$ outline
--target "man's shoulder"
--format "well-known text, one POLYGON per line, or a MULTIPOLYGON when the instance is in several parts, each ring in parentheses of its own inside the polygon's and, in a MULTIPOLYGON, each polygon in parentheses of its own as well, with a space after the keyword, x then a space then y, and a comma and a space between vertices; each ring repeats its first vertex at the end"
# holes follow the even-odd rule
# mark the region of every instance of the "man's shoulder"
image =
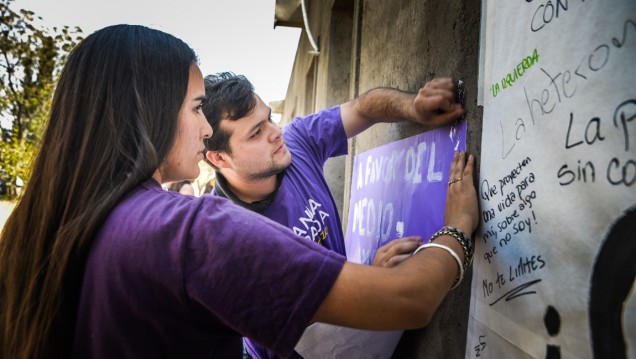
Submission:
POLYGON ((316 134, 317 130, 322 130, 329 134, 330 130, 325 129, 342 126, 342 120, 340 114, 340 104, 332 107, 324 109, 318 112, 305 116, 300 116, 295 118, 289 123, 282 128, 282 133, 286 140, 290 137, 296 135, 300 136, 304 138, 310 136, 308 135, 316 134))

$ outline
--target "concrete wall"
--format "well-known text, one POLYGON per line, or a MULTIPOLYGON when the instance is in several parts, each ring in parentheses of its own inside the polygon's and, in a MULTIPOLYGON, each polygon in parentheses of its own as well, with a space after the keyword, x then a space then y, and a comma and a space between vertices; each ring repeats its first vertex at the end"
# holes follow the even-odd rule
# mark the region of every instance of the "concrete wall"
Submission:
MULTIPOLYGON (((468 151, 480 156, 482 109, 476 105, 479 49, 480 2, 459 0, 438 1, 422 0, 308 0, 309 27, 319 47, 319 54, 314 54, 305 30, 301 36, 283 111, 283 121, 341 103, 375 87, 394 87, 414 92, 425 82, 435 77, 448 76, 464 80, 467 86, 468 151)), ((394 354, 394 358, 464 358, 469 304, 470 280, 465 280, 462 286, 449 294, 432 322, 427 328, 406 332, 394 354)), ((347 222, 352 160, 357 153, 424 132, 424 127, 407 123, 377 125, 349 141, 349 156, 330 160, 324 168, 331 190, 339 204, 344 229, 347 222)), ((464 278, 471 278, 470 270, 464 278)))

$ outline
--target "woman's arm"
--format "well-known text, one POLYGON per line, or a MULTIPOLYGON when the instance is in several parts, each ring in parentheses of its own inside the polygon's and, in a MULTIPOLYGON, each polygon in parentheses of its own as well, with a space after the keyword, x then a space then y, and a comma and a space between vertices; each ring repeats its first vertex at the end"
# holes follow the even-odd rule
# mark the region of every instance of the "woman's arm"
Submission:
MULTIPOLYGON (((446 250, 438 247, 426 247, 394 268, 384 268, 346 263, 330 292, 321 305, 313 319, 317 321, 358 328, 386 330, 418 328, 427 325, 440 304, 459 275, 460 271, 457 260, 446 250)), ((471 155, 466 163, 464 153, 455 154, 451 168, 450 179, 462 179, 449 184, 445 214, 445 224, 459 229, 469 235, 473 233, 478 223, 477 199, 473 181, 474 157, 471 155)), ((466 253, 457 239, 450 235, 442 235, 435 239, 434 243, 448 248, 456 254, 462 264, 466 253)))

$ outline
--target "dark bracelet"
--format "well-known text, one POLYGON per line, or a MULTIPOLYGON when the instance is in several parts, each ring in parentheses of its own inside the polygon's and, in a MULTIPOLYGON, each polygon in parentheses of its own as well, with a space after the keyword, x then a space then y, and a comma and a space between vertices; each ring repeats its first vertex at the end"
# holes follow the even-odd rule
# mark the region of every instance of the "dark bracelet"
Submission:
POLYGON ((471 257, 474 253, 474 247, 473 242, 471 238, 466 236, 464 232, 457 228, 449 226, 445 226, 445 227, 448 231, 453 232, 460 236, 462 241, 465 243, 471 257))
POLYGON ((460 244, 464 253, 464 258, 463 267, 464 271, 471 265, 473 260, 474 248, 471 240, 466 238, 465 234, 460 229, 453 227, 449 226, 445 226, 437 232, 432 235, 429 242, 432 242, 438 237, 442 235, 448 235, 454 237, 460 244))

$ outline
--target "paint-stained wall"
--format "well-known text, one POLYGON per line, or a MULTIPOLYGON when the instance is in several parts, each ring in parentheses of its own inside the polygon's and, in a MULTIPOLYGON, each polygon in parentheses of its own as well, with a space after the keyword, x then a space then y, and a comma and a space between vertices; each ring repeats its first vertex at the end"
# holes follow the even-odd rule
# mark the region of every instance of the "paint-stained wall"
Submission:
MULTIPOLYGON (((415 93, 421 85, 434 77, 447 76, 464 80, 467 86, 466 116, 468 120, 467 149, 479 157, 481 138, 482 110, 476 106, 481 2, 460 0, 438 1, 404 0, 387 1, 379 0, 337 0, 317 1, 306 0, 309 28, 318 48, 317 53, 309 42, 306 29, 301 36, 283 110, 283 122, 341 103, 375 87, 394 87, 415 93)), ((463 285, 449 294, 430 325, 424 329, 405 332, 393 358, 463 358, 466 345, 466 336, 469 306, 470 281, 465 279, 463 285)), ((348 156, 330 160, 325 167, 325 174, 341 212, 344 229, 347 225, 349 194, 353 157, 358 153, 426 131, 424 127, 407 123, 379 124, 350 140, 348 156)), ((472 278, 468 272, 464 278, 472 278)))

